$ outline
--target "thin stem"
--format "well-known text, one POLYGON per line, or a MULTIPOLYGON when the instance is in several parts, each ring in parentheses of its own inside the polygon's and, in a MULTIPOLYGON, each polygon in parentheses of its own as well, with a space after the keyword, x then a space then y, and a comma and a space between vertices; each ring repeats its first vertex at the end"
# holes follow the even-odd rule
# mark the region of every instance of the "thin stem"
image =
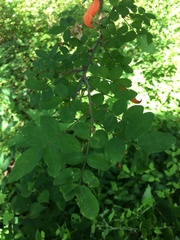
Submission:
MULTIPOLYGON (((81 79, 80 79, 75 93, 73 99, 75 99, 82 85, 83 81, 85 82, 85 79, 87 79, 86 76, 87 73, 90 65, 92 64, 95 53, 97 49, 101 42, 102 38, 102 34, 100 34, 100 36, 93 48, 92 48, 90 57, 89 62, 89 64, 88 65, 84 67, 83 72, 81 79)), ((88 87, 86 83, 87 89, 88 87)))

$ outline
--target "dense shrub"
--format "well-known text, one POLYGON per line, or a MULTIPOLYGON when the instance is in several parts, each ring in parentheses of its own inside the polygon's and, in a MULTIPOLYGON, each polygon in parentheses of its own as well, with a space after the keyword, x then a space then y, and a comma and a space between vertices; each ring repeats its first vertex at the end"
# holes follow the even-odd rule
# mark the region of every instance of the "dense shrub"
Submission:
MULTIPOLYGON (((104 6, 106 13, 101 21, 103 30, 82 28, 83 7, 73 6, 60 14, 60 22, 53 27, 54 18, 42 17, 47 10, 47 4, 34 3, 33 14, 26 10, 19 11, 25 2, 4 2, 2 6, 6 27, 2 29, 2 46, 0 50, 3 54, 1 72, 3 95, 2 111, 5 117, 2 126, 5 152, 1 156, 1 168, 4 176, 0 198, 1 210, 1 239, 109 239, 174 239, 178 240, 179 222, 179 182, 178 144, 170 134, 157 131, 170 132, 179 139, 179 121, 176 97, 178 93, 171 80, 177 77, 177 65, 170 61, 161 61, 168 42, 174 38, 164 38, 161 45, 157 46, 163 36, 163 30, 159 35, 159 26, 162 15, 151 6, 152 13, 156 13, 157 20, 152 21, 155 38, 156 52, 152 40, 152 36, 147 30, 154 15, 147 14, 141 2, 140 9, 130 1, 111 1, 104 6), (131 87, 131 78, 133 82, 133 88, 141 92, 143 100, 142 104, 155 112, 155 122, 153 122, 153 114, 145 112, 142 106, 129 106, 128 102, 137 95, 133 90, 120 91, 119 87, 131 87), (172 95, 158 90, 170 85, 172 95), (115 8, 117 4, 121 17, 120 23, 115 8), (74 32, 74 28, 78 28, 78 39, 74 32), (137 17, 141 22, 137 24, 133 18, 137 17), (51 27, 51 35, 44 34, 51 27), (149 93, 149 97, 142 91, 142 87, 149 93), (137 31, 135 36, 132 30, 132 26, 137 31), (33 25, 28 19, 35 19, 33 25), (137 75, 144 81, 140 83, 137 75), (24 84, 19 84, 19 78, 24 84), (14 167, 14 158, 17 160, 14 167)), ((168 26, 168 14, 163 26, 168 26)), ((168 8, 165 2, 162 8, 168 8)))

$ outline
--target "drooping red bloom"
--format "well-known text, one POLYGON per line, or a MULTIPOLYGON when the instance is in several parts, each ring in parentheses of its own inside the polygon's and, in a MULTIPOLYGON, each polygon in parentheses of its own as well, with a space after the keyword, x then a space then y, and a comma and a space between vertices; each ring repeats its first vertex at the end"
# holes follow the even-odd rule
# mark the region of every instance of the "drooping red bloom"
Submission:
MULTIPOLYGON (((142 100, 138 100, 135 98, 131 99, 130 101, 136 104, 140 104, 142 100)), ((120 87, 120 90, 126 90, 126 88, 124 87, 120 87)))
POLYGON ((93 28, 92 24, 91 26, 92 19, 98 11, 100 7, 100 1, 98 0, 94 0, 88 8, 85 13, 83 19, 83 21, 86 26, 90 28, 93 28))

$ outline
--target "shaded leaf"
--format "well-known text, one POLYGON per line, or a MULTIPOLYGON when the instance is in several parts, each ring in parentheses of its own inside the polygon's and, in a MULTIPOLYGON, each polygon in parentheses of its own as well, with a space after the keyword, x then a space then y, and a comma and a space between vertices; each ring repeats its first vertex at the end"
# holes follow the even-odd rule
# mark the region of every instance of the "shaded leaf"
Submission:
POLYGON ((60 152, 56 145, 57 144, 53 142, 47 146, 43 156, 44 162, 47 164, 48 168, 47 170, 50 176, 55 177, 60 171, 64 165, 64 160, 61 153, 60 152))
POLYGON ((48 140, 47 135, 45 133, 39 126, 33 125, 30 123, 31 124, 27 124, 25 128, 22 130, 23 134, 23 135, 25 139, 28 143, 29 144, 32 146, 45 146, 47 144, 48 140))
POLYGON ((102 153, 98 153, 94 152, 92 154, 88 156, 88 158, 87 162, 89 166, 95 169, 101 170, 103 171, 107 171, 110 167, 109 163, 106 161, 105 157, 102 153))
POLYGON ((90 142, 90 146, 93 148, 100 148, 104 147, 106 143, 108 140, 108 136, 106 132, 102 130, 97 130, 93 136, 91 138, 90 142))
POLYGON ((27 80, 26 80, 25 84, 27 88, 34 90, 38 90, 36 91, 40 90, 44 90, 46 88, 46 84, 39 80, 35 79, 29 79, 27 80))
POLYGON ((80 185, 70 182, 65 184, 64 184, 60 186, 60 191, 61 191, 66 202, 67 202, 73 199, 77 193, 77 187, 80 185))
POLYGON ((128 138, 126 139, 134 140, 132 139, 137 139, 141 136, 149 131, 152 125, 154 118, 154 117, 153 113, 149 112, 139 115, 139 118, 134 120, 131 120, 127 125, 125 129, 125 136, 128 138))
POLYGON ((110 163, 111 166, 117 165, 116 164, 121 161, 125 153, 125 143, 122 141, 123 140, 117 137, 113 137, 115 138, 111 138, 107 143, 105 149, 105 156, 106 160, 110 163))
POLYGON ((88 184, 90 188, 91 187, 95 187, 99 186, 99 179, 95 176, 93 172, 89 170, 85 170, 83 173, 82 178, 84 183, 88 184))
POLYGON ((80 212, 87 218, 91 220, 96 218, 99 212, 99 204, 96 198, 88 187, 84 186, 79 186, 77 192, 77 202, 80 209, 80 212))
POLYGON ((59 96, 64 98, 68 97, 68 89, 64 84, 60 83, 56 85, 55 89, 55 93, 59 96))
POLYGON ((175 144, 176 140, 176 138, 172 135, 169 133, 160 132, 156 131, 157 132, 151 132, 144 135, 139 139, 138 144, 143 150, 149 153, 154 153, 161 152, 167 150, 172 147, 172 144, 175 144))
POLYGON ((65 169, 64 169, 60 172, 59 173, 54 180, 54 185, 60 185, 68 183, 70 183, 78 181, 81 176, 81 170, 78 168, 67 168, 65 169))
POLYGON ((76 136, 82 139, 89 139, 91 132, 91 128, 90 124, 82 122, 78 122, 74 127, 74 132, 76 136))
POLYGON ((9 183, 12 182, 16 181, 23 177, 29 173, 35 168, 38 163, 42 158, 43 153, 43 149, 40 147, 32 147, 23 152, 23 153, 17 160, 14 167, 13 168, 11 173, 10 173, 8 181, 9 183))
POLYGON ((72 165, 77 165, 81 163, 83 163, 85 157, 82 152, 71 152, 69 153, 64 153, 62 154, 63 160, 65 163, 72 165))
POLYGON ((48 110, 56 108, 62 101, 61 98, 57 97, 54 97, 45 101, 43 101, 40 103, 40 107, 45 110, 48 110))
POLYGON ((60 112, 60 117, 63 122, 70 123, 74 121, 75 115, 75 111, 68 106, 62 106, 60 109, 59 114, 60 112))
POLYGON ((59 124, 57 120, 52 117, 48 116, 42 116, 40 120, 40 125, 41 129, 45 132, 48 138, 49 139, 54 138, 54 137, 59 135, 60 131, 59 124))
POLYGON ((117 123, 117 118, 113 115, 108 116, 106 119, 105 119, 103 123, 104 127, 107 131, 113 131, 115 129, 118 122, 117 123))
POLYGON ((81 146, 79 142, 73 135, 67 133, 62 135, 59 138, 60 145, 60 149, 62 153, 78 152, 82 152, 81 146))
POLYGON ((131 171, 136 173, 137 174, 141 173, 149 169, 148 154, 144 151, 139 151, 141 150, 135 152, 133 160, 131 164, 131 171))
POLYGON ((123 113, 127 108, 127 101, 123 99, 119 99, 121 100, 117 100, 117 101, 113 103, 112 110, 114 114, 118 116, 119 115, 123 113))
POLYGON ((135 105, 137 106, 133 106, 127 109, 124 113, 122 117, 123 120, 127 122, 131 121, 135 121, 136 120, 143 114, 144 108, 144 107, 140 105, 139 106, 135 105))

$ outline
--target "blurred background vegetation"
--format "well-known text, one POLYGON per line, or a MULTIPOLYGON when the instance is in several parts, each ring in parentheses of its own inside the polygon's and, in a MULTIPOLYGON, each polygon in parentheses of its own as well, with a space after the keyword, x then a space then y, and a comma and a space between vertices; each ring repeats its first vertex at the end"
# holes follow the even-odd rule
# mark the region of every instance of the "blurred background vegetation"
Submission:
MULTIPOLYGON (((156 20, 151 23, 150 31, 154 36, 154 42, 155 46, 147 52, 142 52, 135 43, 127 45, 125 50, 129 53, 134 55, 134 61, 132 65, 135 73, 131 76, 134 88, 139 94, 139 98, 142 98, 142 104, 146 110, 152 111, 155 115, 154 127, 162 131, 171 133, 176 136, 178 140, 176 146, 166 152, 152 155, 153 164, 152 169, 156 168, 153 173, 148 173, 136 179, 136 183, 132 183, 134 180, 128 177, 129 172, 128 168, 124 169, 126 176, 129 180, 128 185, 124 183, 126 190, 124 193, 125 200, 134 185, 138 193, 143 181, 151 184, 157 192, 158 197, 168 198, 168 201, 163 202, 166 210, 165 218, 172 214, 171 204, 178 204, 179 199, 178 195, 179 167, 178 159, 180 158, 180 17, 180 5, 179 0, 154 0, 150 1, 140 0, 135 0, 136 4, 145 8, 147 12, 152 13, 156 15, 156 20)), ((50 35, 49 31, 53 25, 57 25, 59 19, 58 14, 63 10, 70 9, 77 3, 83 11, 77 17, 78 24, 82 24, 82 17, 84 9, 84 5, 82 1, 76 0, 71 1, 51 0, 0 0, 0 98, 0 167, 1 175, 7 169, 10 163, 16 156, 18 147, 16 137, 19 130, 24 123, 33 117, 33 111, 29 105, 28 91, 25 86, 25 71, 32 68, 34 59, 36 59, 35 50, 40 49, 50 49, 56 42, 60 40, 59 36, 50 35)), ((105 184, 104 192, 107 190, 106 200, 111 198, 112 193, 117 194, 117 186, 116 179, 112 179, 111 184, 105 184), (109 186, 113 191, 108 193, 109 186)), ((99 217, 98 226, 101 232, 106 224, 105 220, 106 212, 99 217)), ((114 209, 121 214, 123 210, 114 205, 114 209)), ((171 233, 167 239, 175 239, 175 235, 171 233)), ((0 201, 1 205, 4 201, 2 195, 0 201)), ((129 159, 126 161, 131 161, 131 153, 129 159)), ((129 211, 129 218, 132 213, 129 211)), ((124 208, 126 204, 122 202, 124 208)), ((134 213, 138 216, 138 212, 134 213)))

